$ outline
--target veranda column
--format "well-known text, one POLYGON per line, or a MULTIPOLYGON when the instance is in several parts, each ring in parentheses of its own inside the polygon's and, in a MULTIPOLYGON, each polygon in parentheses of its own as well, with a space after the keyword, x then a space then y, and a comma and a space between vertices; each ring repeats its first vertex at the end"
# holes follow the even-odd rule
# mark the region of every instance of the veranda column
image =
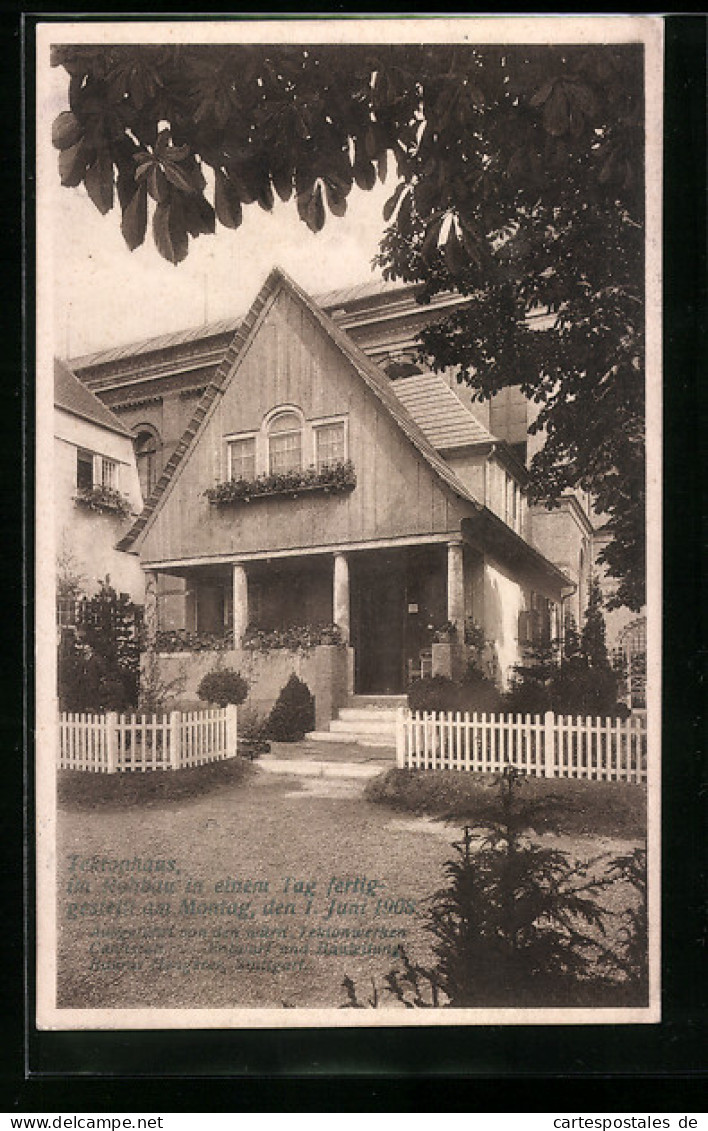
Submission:
POLYGON ((246 570, 242 565, 233 564, 233 648, 238 649, 249 622, 248 602, 248 586, 246 570))
POLYGON ((465 611, 464 588, 463 555, 463 545, 459 542, 449 542, 448 546, 447 567, 447 619, 457 627, 459 640, 462 640, 464 628, 465 611))
POLYGON ((348 643, 350 639, 350 599, 349 568, 347 556, 343 553, 334 553, 333 603, 333 620, 339 627, 344 641, 348 643))
POLYGON ((147 649, 151 651, 155 649, 157 634, 159 628, 158 619, 157 584, 158 576, 156 571, 147 570, 144 576, 144 627, 147 649))

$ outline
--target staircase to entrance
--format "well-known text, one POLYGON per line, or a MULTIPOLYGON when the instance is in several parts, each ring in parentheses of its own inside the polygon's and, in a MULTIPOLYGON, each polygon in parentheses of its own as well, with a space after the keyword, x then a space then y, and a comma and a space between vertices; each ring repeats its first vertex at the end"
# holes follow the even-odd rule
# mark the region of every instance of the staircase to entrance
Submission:
POLYGON ((328 730, 312 732, 306 736, 309 740, 334 743, 353 743, 365 746, 387 747, 394 750, 396 741, 396 712, 399 707, 407 705, 406 695, 355 695, 350 697, 346 706, 339 709, 337 717, 331 720, 328 730))

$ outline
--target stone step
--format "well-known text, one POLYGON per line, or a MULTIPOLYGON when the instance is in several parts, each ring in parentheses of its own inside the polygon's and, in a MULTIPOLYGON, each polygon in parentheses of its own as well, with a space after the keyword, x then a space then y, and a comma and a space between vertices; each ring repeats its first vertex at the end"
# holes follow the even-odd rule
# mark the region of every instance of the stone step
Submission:
POLYGON ((357 719, 333 719, 329 725, 331 733, 371 734, 395 737, 396 730, 395 719, 390 721, 378 719, 363 720, 357 719))
POLYGON ((404 693, 400 695, 351 695, 348 699, 348 707, 353 708, 368 708, 395 709, 400 706, 407 706, 407 697, 404 693))
POLYGON ((339 709, 337 717, 341 720, 361 722, 367 722, 377 726, 380 722, 386 724, 395 724, 396 717, 397 713, 395 709, 360 708, 348 707, 343 707, 339 709))
POLYGON ((330 731, 321 731, 309 732, 305 737, 309 740, 327 743, 349 743, 362 746, 383 747, 390 749, 395 749, 395 733, 390 736, 375 733, 338 731, 334 732, 330 731))
POLYGON ((381 764, 348 763, 344 762, 329 762, 325 760, 301 759, 281 759, 268 755, 260 758, 257 763, 264 772, 313 778, 368 779, 378 776, 382 771, 381 764))

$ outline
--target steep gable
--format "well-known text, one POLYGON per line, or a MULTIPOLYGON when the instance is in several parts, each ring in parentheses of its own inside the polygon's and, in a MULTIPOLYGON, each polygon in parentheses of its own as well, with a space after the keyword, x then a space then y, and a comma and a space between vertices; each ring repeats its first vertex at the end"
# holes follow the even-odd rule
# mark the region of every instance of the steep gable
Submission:
MULTIPOLYGON (((338 403, 325 395, 337 385, 332 375, 344 367, 352 379, 352 367, 360 380, 354 382, 361 396, 364 385, 369 401, 373 396, 386 423, 383 427, 389 444, 403 444, 409 458, 422 459, 441 491, 474 506, 480 505, 440 456, 398 397, 394 394, 387 378, 356 346, 283 272, 274 268, 237 331, 141 516, 120 545, 125 548, 139 540, 141 544, 152 530, 196 450, 209 431, 209 455, 202 469, 202 487, 212 486, 215 478, 225 478, 223 459, 217 454, 226 433, 256 427, 268 398, 256 410, 266 369, 278 386, 276 401, 312 394, 320 416, 336 410, 348 394, 340 387, 338 403), (308 334, 310 352, 318 353, 318 360, 306 362, 314 367, 306 384, 310 394, 297 387, 296 371, 302 368, 307 349, 297 339, 308 334), (247 397, 238 386, 238 382, 250 382, 247 397), (273 311, 276 300, 283 306, 279 315, 273 311), (254 401, 252 419, 248 419, 248 405, 254 401), (322 371, 329 364, 331 373, 322 371), (264 344, 270 336, 271 346, 264 344)), ((190 507, 197 485, 195 480, 191 493, 185 496, 184 507, 190 507)), ((212 510, 212 526, 221 525, 212 510)), ((200 522, 206 521, 202 501, 200 522)))

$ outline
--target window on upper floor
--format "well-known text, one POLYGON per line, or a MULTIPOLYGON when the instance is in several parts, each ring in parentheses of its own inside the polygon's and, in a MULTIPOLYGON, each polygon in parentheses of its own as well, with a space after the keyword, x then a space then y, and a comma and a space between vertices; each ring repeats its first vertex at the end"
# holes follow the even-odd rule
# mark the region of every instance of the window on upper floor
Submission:
POLYGON ((116 461, 105 457, 99 457, 98 471, 99 481, 101 486, 115 490, 118 490, 118 465, 116 461))
POLYGON ((302 425, 299 416, 293 412, 286 411, 275 416, 268 425, 268 470, 270 474, 277 474, 302 469, 302 425))
POLYGON ((77 458, 76 483, 78 489, 87 490, 101 486, 115 490, 119 487, 118 475, 119 471, 118 462, 108 457, 103 456, 81 449, 77 449, 77 458))
POLYGON ((315 446, 315 464, 318 471, 327 466, 331 466, 344 460, 346 455, 345 446, 345 428, 344 421, 339 421, 314 426, 315 446))
POLYGON ((235 480, 241 479, 250 481, 256 477, 256 440, 254 436, 236 438, 228 442, 228 475, 230 479, 235 480))
POLYGON ((76 484, 78 489, 91 489, 94 484, 94 460, 93 453, 78 449, 77 452, 77 463, 76 484))
POLYGON ((343 462, 348 458, 348 433, 346 416, 329 416, 307 421, 300 410, 289 405, 274 409, 264 417, 259 430, 225 436, 225 479, 251 481, 262 475, 278 475, 314 467, 318 472, 343 462))

